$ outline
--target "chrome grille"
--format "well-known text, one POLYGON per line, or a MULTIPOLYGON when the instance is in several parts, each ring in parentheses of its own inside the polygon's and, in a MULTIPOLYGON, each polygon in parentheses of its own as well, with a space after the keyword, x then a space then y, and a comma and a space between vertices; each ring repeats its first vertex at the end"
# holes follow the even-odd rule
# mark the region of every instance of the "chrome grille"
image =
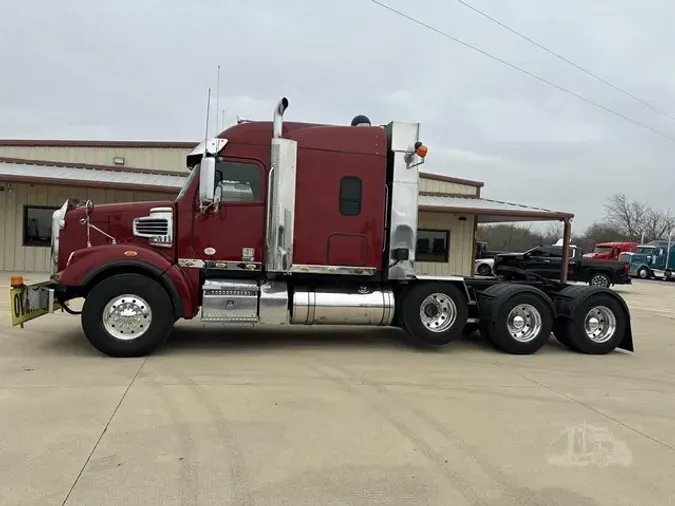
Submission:
POLYGON ((135 232, 145 235, 158 236, 168 235, 169 226, 168 219, 163 218, 142 217, 144 218, 138 218, 136 222, 135 232))
POLYGON ((149 239, 149 244, 154 246, 163 247, 171 247, 173 236, 173 210, 169 207, 159 207, 150 209, 150 215, 133 219, 133 234, 138 237, 145 237, 149 239))

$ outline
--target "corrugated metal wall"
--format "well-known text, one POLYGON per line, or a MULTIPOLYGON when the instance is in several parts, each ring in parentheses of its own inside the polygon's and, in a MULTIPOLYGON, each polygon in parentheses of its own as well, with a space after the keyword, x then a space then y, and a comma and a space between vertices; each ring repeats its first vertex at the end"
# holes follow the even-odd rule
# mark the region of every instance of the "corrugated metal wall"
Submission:
POLYGON ((420 192, 428 192, 475 196, 478 189, 474 186, 437 180, 426 178, 421 174, 419 189, 420 192))
POLYGON ((46 272, 49 268, 50 247, 35 247, 23 246, 24 205, 60 207, 68 198, 90 199, 97 203, 106 203, 173 199, 173 194, 121 190, 77 188, 64 186, 46 185, 12 184, 11 194, 5 186, 0 186, 0 270, 19 272, 46 272))
POLYGON ((50 146, 0 146, 0 157, 18 158, 32 160, 45 160, 49 161, 93 164, 114 166, 114 157, 121 157, 125 158, 124 166, 131 167, 177 171, 185 171, 186 156, 192 150, 183 148, 131 147, 72 147, 50 146))
POLYGON ((471 276, 473 269, 474 223, 475 217, 468 215, 466 220, 460 221, 457 216, 449 214, 424 212, 420 212, 418 219, 418 229, 446 230, 450 232, 449 237, 450 247, 448 263, 426 262, 416 262, 416 268, 421 274, 430 275, 458 275, 471 276))

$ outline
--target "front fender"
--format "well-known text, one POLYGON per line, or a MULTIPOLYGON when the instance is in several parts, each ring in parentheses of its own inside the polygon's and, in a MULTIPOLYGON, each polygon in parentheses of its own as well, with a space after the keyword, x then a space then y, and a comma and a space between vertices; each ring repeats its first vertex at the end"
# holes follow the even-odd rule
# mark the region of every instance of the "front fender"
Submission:
POLYGON ((84 287, 101 276, 107 271, 131 269, 152 274, 160 280, 167 290, 173 301, 177 317, 192 317, 195 313, 195 297, 196 291, 183 271, 176 266, 171 259, 153 250, 138 246, 120 244, 116 245, 104 245, 77 250, 73 253, 67 266, 64 270, 54 276, 55 281, 61 285, 75 287, 84 287))

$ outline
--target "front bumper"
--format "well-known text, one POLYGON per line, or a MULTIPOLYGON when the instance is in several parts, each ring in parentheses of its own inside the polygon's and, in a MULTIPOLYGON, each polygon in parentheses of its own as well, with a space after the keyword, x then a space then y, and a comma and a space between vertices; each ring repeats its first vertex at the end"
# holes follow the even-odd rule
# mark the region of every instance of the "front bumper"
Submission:
POLYGON ((55 286, 52 281, 47 281, 30 285, 24 284, 10 287, 10 309, 12 326, 21 325, 44 315, 52 313, 61 307, 56 298, 56 293, 55 286))

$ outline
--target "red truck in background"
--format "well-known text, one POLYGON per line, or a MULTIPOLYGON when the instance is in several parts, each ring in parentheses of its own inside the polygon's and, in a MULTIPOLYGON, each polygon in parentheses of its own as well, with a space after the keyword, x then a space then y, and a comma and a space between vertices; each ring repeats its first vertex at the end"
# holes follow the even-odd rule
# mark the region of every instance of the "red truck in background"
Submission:
POLYGON ((609 289, 568 285, 532 276, 518 282, 457 276, 424 276, 415 271, 415 252, 418 217, 419 166, 425 159, 428 149, 419 139, 420 124, 394 122, 378 127, 360 115, 348 126, 282 121, 289 102, 284 97, 275 108, 272 122, 242 122, 203 142, 186 159, 190 172, 175 201, 96 205, 92 202, 68 200, 52 217, 52 273, 49 280, 27 287, 19 276, 11 279, 12 323, 17 326, 61 308, 74 314, 67 301, 84 297, 81 319, 84 333, 94 348, 114 357, 147 355, 166 340, 177 320, 199 318, 205 323, 220 325, 350 325, 393 326, 401 328, 406 339, 418 346, 442 346, 475 327, 497 348, 508 353, 531 354, 543 347, 553 330, 558 340, 573 350, 591 354, 605 354, 619 347, 633 352, 630 313, 623 299, 609 289))
POLYGON ((606 242, 597 244, 592 252, 582 255, 586 258, 590 258, 598 260, 614 260, 618 261, 621 253, 634 253, 637 251, 638 243, 634 242, 606 242))

